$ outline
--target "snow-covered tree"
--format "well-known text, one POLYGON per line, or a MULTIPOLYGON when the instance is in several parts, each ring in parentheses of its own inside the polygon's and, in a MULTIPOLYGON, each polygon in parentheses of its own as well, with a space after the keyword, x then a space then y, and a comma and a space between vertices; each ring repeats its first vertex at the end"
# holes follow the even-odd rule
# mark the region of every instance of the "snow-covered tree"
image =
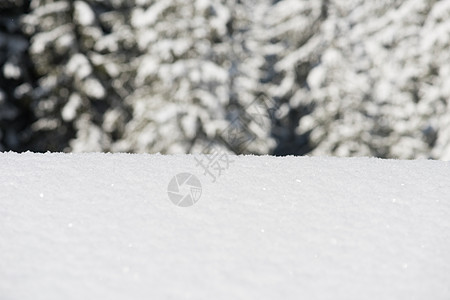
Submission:
POLYGON ((0 2, 0 149, 24 150, 105 151, 180 153, 211 152, 210 145, 228 152, 354 156, 366 155, 381 157, 450 159, 450 111, 448 103, 450 95, 449 23, 450 5, 448 1, 426 0, 380 0, 374 1, 352 0, 262 0, 131 0, 31 0, 11 1, 0 2))
POLYGON ((20 30, 20 19, 27 9, 27 1, 0 1, 0 151, 8 149, 19 151, 24 150, 31 134, 27 129, 28 121, 32 114, 29 109, 29 100, 26 95, 29 90, 31 90, 32 76, 28 68, 29 63, 26 53, 29 44, 27 39, 20 30))
POLYGON ((439 33, 432 34, 438 27, 431 19, 432 11, 442 11, 443 2, 410 0, 406 1, 326 1, 313 4, 301 4, 296 1, 300 8, 307 10, 306 16, 294 10, 291 1, 278 1, 271 13, 282 20, 277 22, 285 29, 292 22, 293 36, 300 40, 293 49, 285 45, 287 41, 296 41, 292 38, 285 38, 275 30, 269 37, 280 47, 273 67, 282 78, 270 90, 273 97, 280 97, 291 106, 289 111, 300 111, 298 126, 295 131, 300 136, 308 136, 311 154, 347 156, 362 155, 403 158, 438 157, 431 154, 439 130, 436 119, 445 108, 439 88, 434 83, 436 66, 449 64, 442 59, 437 63, 429 60, 436 51, 445 53, 434 44, 424 51, 426 40, 433 36, 445 37, 442 26, 439 33), (303 43, 302 36, 307 36, 307 41, 303 43))
MULTIPOLYGON (((40 150, 108 151, 116 136, 121 134, 120 120, 123 124, 127 118, 127 109, 122 102, 122 82, 115 82, 114 76, 127 76, 126 67, 118 70, 114 59, 106 59, 101 45, 108 34, 108 26, 121 20, 110 21, 114 5, 108 1, 102 2, 33 0, 30 7, 31 12, 24 17, 23 30, 31 37, 30 56, 38 77, 37 86, 32 92, 33 108, 37 120, 32 126, 35 139, 35 149, 40 150)), ((125 14, 125 8, 119 15, 125 14)))
POLYGON ((253 152, 266 153, 270 150, 270 123, 264 128, 255 125, 245 112, 245 108, 256 98, 259 74, 257 65, 252 68, 252 52, 247 46, 251 37, 250 32, 252 24, 246 13, 250 7, 238 1, 190 1, 172 0, 164 2, 144 2, 131 11, 130 23, 134 31, 141 54, 132 61, 136 68, 136 75, 133 79, 133 84, 137 89, 125 100, 133 109, 133 118, 127 125, 124 137, 117 145, 117 150, 162 152, 169 153, 202 152, 212 142, 221 148, 237 153, 249 151, 253 152), (244 139, 243 143, 234 143, 230 137, 231 132, 240 139, 244 139))
POLYGON ((311 70, 318 62, 321 53, 331 37, 321 35, 322 26, 328 15, 328 0, 311 1, 284 0, 286 1, 273 1, 272 5, 267 8, 261 27, 265 39, 263 43, 262 52, 266 61, 263 67, 264 73, 261 80, 265 85, 264 89, 267 97, 272 100, 275 105, 273 128, 273 133, 278 142, 275 154, 305 154, 311 150, 308 141, 309 132, 296 133, 299 120, 310 113, 313 104, 309 95, 309 88, 306 80, 311 70))
POLYGON ((67 150, 82 151, 119 151, 181 153, 202 151, 211 142, 229 151, 239 153, 247 151, 262 153, 270 151, 270 124, 255 126, 243 109, 257 98, 258 66, 252 67, 252 51, 246 47, 253 22, 248 19, 249 4, 238 1, 171 0, 165 1, 66 1, 32 0, 31 11, 24 19, 24 31, 31 36, 30 54, 39 77, 38 87, 33 91, 34 106, 38 119, 33 127, 40 142, 47 147, 53 142, 57 145, 65 145, 67 150), (245 149, 230 142, 227 133, 230 129, 253 141, 245 149))

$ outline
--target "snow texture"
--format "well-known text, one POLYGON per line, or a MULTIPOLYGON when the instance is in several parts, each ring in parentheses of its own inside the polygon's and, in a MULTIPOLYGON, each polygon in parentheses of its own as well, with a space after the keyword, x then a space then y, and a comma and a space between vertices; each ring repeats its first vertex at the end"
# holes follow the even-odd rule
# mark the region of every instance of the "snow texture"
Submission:
POLYGON ((448 162, 426 161, 402 161, 360 158, 335 158, 231 156, 229 168, 213 183, 197 165, 194 155, 100 154, 26 154, 1 153, 0 161, 0 299, 297 299, 301 297, 311 299, 450 299, 450 166, 448 162), (184 209, 173 205, 168 198, 167 185, 174 176, 182 172, 190 172, 199 178, 202 184, 202 198, 193 206, 184 209))

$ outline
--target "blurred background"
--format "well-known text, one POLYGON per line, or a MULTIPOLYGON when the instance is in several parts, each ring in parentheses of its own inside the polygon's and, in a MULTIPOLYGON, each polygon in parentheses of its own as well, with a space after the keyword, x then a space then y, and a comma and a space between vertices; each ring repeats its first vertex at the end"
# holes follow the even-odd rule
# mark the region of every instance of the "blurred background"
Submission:
POLYGON ((369 156, 407 159, 426 158, 450 160, 450 0, 433 1, 429 0, 286 0, 282 1, 230 0, 59 0, 0 0, 0 151, 28 151, 172 153, 195 153, 208 151, 212 145, 230 153, 293 155, 369 156))

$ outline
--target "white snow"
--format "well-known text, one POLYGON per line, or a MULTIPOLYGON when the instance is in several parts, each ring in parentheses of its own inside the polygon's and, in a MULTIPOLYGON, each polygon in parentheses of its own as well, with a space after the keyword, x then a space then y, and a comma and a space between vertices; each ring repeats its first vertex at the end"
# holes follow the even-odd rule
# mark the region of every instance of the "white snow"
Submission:
POLYGON ((9 78, 17 80, 18 79, 21 77, 21 71, 18 65, 14 64, 10 62, 6 62, 3 67, 3 74, 5 78, 9 78))
POLYGON ((77 23, 83 26, 89 26, 94 24, 95 22, 95 14, 91 8, 88 4, 82 1, 75 1, 74 4, 74 17, 77 23))
POLYGON ((83 83, 84 89, 87 95, 95 99, 102 99, 106 96, 106 92, 100 81, 95 78, 90 77, 86 79, 83 83))
POLYGON ((0 153, 0 298, 5 299, 336 299, 450 299, 450 163, 434 161, 399 161, 362 158, 342 159, 335 158, 230 156, 230 165, 213 183, 198 166, 193 155, 65 154, 0 153), (183 208, 175 206, 168 198, 167 187, 174 175, 187 171, 198 177, 202 184, 201 198, 194 206, 183 208))
POLYGON ((68 61, 66 69, 67 73, 71 75, 75 74, 78 79, 82 80, 89 76, 92 72, 92 67, 89 62, 89 61, 85 55, 81 54, 76 54, 71 57, 72 58, 68 61))
POLYGON ((152 25, 156 22, 159 16, 169 7, 172 1, 162 1, 156 3, 148 8, 148 9, 144 11, 141 9, 135 9, 132 14, 131 21, 132 25, 137 28, 152 25))
POLYGON ((81 107, 82 103, 82 99, 80 95, 78 93, 74 93, 69 97, 68 101, 61 111, 61 115, 62 115, 64 121, 71 121, 75 118, 77 110, 81 107))

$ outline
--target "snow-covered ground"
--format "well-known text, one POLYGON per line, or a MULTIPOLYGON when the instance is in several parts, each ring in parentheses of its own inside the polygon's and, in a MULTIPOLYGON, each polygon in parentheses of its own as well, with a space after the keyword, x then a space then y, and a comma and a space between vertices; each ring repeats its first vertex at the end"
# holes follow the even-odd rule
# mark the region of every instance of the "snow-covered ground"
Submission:
POLYGON ((0 299, 9 299, 324 299, 450 299, 450 163, 434 161, 399 161, 362 158, 344 159, 333 158, 229 156, 229 166, 212 183, 212 176, 205 175, 194 156, 133 155, 125 154, 24 154, 2 153, 0 160, 0 299), (189 207, 178 207, 169 200, 168 185, 175 175, 187 171, 200 179, 202 190, 198 203, 189 207))

